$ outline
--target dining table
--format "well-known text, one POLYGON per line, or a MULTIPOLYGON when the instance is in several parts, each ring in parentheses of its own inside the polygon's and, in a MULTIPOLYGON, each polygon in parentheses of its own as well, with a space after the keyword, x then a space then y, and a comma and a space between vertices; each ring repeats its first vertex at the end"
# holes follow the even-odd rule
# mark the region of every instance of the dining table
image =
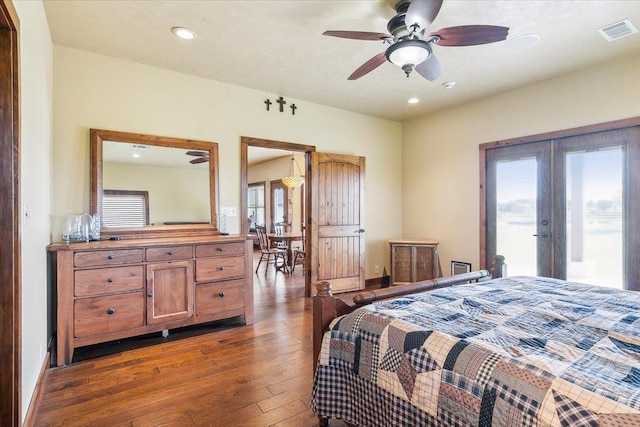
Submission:
POLYGON ((291 271, 293 260, 293 255, 292 242, 297 241, 301 241, 303 238, 303 234, 300 232, 285 232, 281 233, 270 233, 268 236, 270 241, 279 242, 284 242, 286 247, 286 263, 282 266, 277 268, 281 270, 284 268, 287 273, 291 271))

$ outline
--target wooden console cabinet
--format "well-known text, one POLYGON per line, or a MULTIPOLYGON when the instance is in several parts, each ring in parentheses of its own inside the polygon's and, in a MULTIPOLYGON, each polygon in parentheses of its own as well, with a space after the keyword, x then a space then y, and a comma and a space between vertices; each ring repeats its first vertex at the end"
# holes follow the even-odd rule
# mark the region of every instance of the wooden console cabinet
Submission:
POLYGON ((207 236, 203 237, 179 237, 81 243, 54 243, 47 248, 56 266, 57 324, 56 338, 57 366, 67 365, 71 363, 75 348, 158 331, 243 315, 246 325, 253 324, 253 294, 252 241, 240 236, 207 236))
POLYGON ((408 240, 398 239, 389 241, 391 258, 391 285, 399 285, 436 278, 441 276, 440 264, 438 254, 438 242, 433 240, 408 240))

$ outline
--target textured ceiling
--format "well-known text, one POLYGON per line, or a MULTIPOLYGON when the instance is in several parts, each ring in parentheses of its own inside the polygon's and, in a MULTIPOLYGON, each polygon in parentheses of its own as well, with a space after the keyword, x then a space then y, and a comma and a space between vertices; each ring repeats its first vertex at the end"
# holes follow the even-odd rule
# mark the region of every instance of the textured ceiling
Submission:
POLYGON ((627 55, 640 55, 640 33, 609 43, 596 32, 599 28, 626 18, 640 28, 640 1, 588 0, 509 0, 493 1, 445 0, 441 10, 429 30, 458 25, 485 24, 510 27, 508 40, 522 35, 537 34, 541 39, 535 46, 519 50, 506 49, 505 42, 469 47, 435 47, 434 51, 444 71, 438 80, 430 82, 413 73, 409 79, 394 65, 386 63, 357 81, 347 81, 347 77, 364 62, 385 49, 381 42, 349 40, 323 36, 324 30, 350 30, 386 32, 387 21, 394 16, 393 1, 315 1, 311 0, 207 1, 117 0, 67 1, 45 0, 44 4, 54 43, 198 76, 292 98, 393 120, 400 121, 551 78, 627 55), (175 26, 185 26, 197 31, 198 37, 192 41, 178 40, 169 30, 175 26), (455 88, 446 90, 441 83, 456 80, 455 88), (414 96, 421 99, 420 103, 410 106, 405 101, 414 96))

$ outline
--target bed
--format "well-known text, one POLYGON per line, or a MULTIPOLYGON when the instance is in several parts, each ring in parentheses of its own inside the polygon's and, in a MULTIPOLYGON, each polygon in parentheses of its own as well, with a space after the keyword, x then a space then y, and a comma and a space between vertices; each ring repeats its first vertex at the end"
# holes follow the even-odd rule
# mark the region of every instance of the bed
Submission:
POLYGON ((314 298, 314 333, 315 375, 310 405, 323 427, 333 418, 341 419, 350 425, 364 426, 640 426, 640 293, 593 286, 540 277, 510 277, 491 279, 485 270, 411 285, 410 294, 402 295, 402 289, 390 288, 356 295, 353 302, 332 296, 329 283, 317 284, 318 293, 314 298))

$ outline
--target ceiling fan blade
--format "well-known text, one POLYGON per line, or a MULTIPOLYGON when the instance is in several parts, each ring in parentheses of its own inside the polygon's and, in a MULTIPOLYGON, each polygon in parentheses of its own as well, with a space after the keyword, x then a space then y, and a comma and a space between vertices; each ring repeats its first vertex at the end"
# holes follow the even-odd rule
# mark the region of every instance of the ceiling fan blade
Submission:
POLYGON ((429 26, 438 14, 444 0, 412 0, 407 10, 405 17, 405 26, 409 29, 416 24, 422 31, 429 26))
POLYGON ((208 154, 208 153, 200 151, 188 151, 184 154, 192 156, 199 156, 197 157, 203 156, 207 156, 208 154))
POLYGON ((385 52, 381 52, 366 62, 362 65, 349 76, 348 80, 355 80, 365 75, 379 66, 385 62, 386 60, 385 52))
POLYGON ((189 163, 194 164, 202 163, 210 161, 208 157, 199 157, 194 159, 193 159, 189 161, 189 163))
POLYGON ((323 35, 350 39, 378 41, 386 39, 392 39, 391 35, 384 33, 367 32, 357 31, 324 31, 323 35))
POLYGON ((508 34, 509 28, 505 27, 488 25, 470 25, 466 26, 462 26, 443 28, 430 34, 429 36, 437 36, 441 39, 436 43, 440 46, 468 46, 486 44, 505 40, 508 34))
POLYGON ((423 61, 415 67, 415 71, 416 71, 423 77, 431 81, 435 80, 441 76, 442 72, 441 67, 439 62, 433 53, 432 53, 427 60, 423 61))

